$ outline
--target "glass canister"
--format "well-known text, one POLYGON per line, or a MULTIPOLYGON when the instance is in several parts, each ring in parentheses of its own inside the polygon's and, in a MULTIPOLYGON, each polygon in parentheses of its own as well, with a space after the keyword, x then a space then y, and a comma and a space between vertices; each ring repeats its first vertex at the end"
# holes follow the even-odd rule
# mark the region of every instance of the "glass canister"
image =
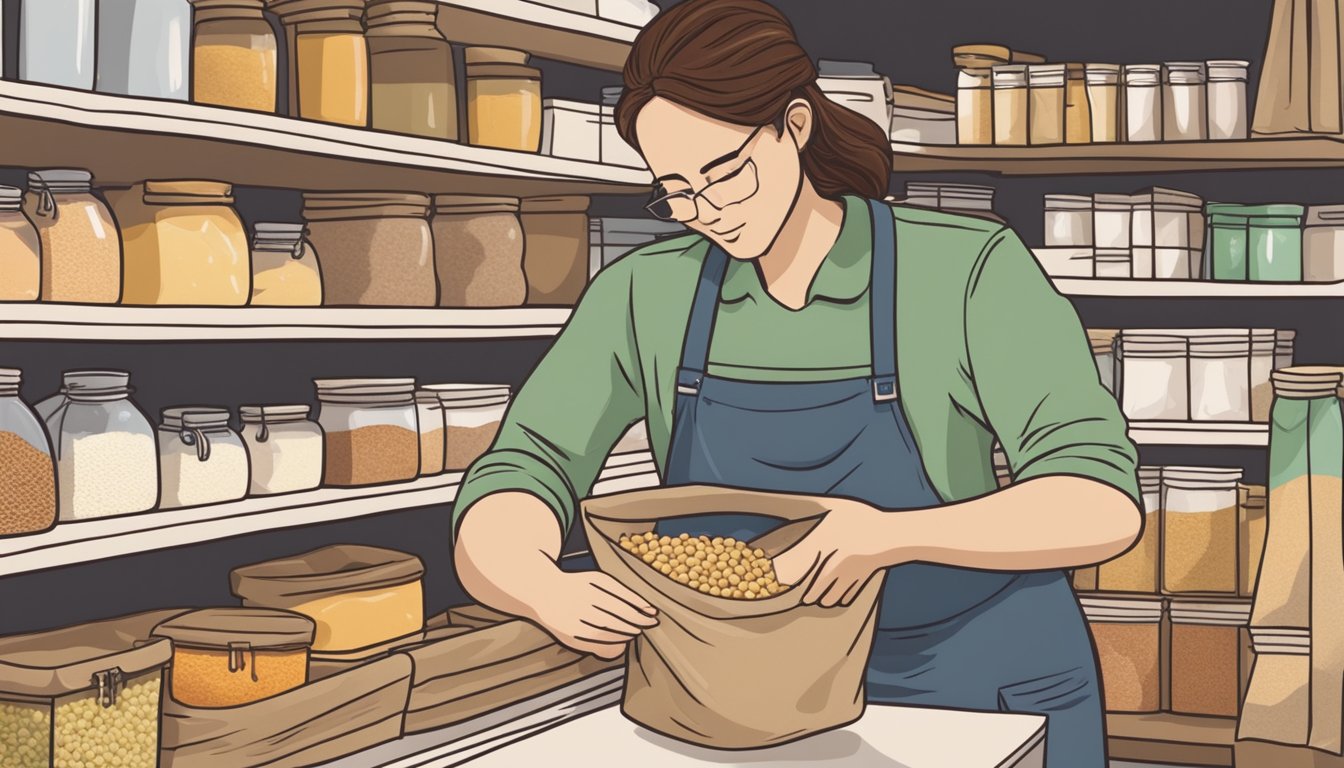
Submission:
POLYGON ((324 379, 315 381, 320 406, 318 420, 325 436, 325 484, 336 486, 369 486, 412 480, 418 476, 420 468, 418 421, 414 397, 416 388, 414 379, 324 379))
POLYGON ((1188 340, 1183 336, 1160 334, 1150 331, 1122 332, 1118 348, 1120 355, 1120 385, 1122 410, 1130 420, 1187 421, 1189 414, 1189 385, 1188 340))
POLYGON ((1214 281, 1246 281, 1248 277, 1248 217, 1245 206, 1236 204, 1210 203, 1206 205, 1210 246, 1209 273, 1214 281))
POLYGON ((1163 279, 1191 279, 1199 277, 1204 237, 1203 202, 1199 196, 1173 189, 1154 187, 1131 196, 1132 208, 1131 244, 1134 257, 1136 277, 1163 279))
POLYGON ((1081 195, 1052 194, 1044 196, 1045 247, 1091 247, 1093 243, 1093 202, 1091 196, 1081 195))
POLYGON ((1235 595, 1238 589, 1237 559, 1238 485, 1243 473, 1239 468, 1167 467, 1163 469, 1162 542, 1162 588, 1165 593, 1210 593, 1235 595))
POLYGON ((193 0, 195 11, 195 28, 192 53, 192 98, 197 103, 272 113, 276 111, 278 54, 275 34, 263 14, 265 0, 193 0))
POLYGON ((438 475, 444 471, 445 461, 445 431, 444 406, 437 392, 423 389, 417 391, 415 396, 420 446, 420 476, 438 475))
POLYGON ((1118 557, 1099 565, 1097 569, 1097 589, 1107 591, 1143 593, 1154 593, 1158 592, 1162 530, 1161 519, 1161 489, 1162 467, 1140 467, 1137 471, 1141 494, 1144 528, 1138 541, 1127 551, 1118 557))
POLYGON ((265 496, 311 490, 321 486, 324 466, 324 435, 320 426, 309 418, 310 406, 291 405, 243 406, 240 410, 243 437, 250 463, 250 496, 265 496))
POLYGON ((37 230, 22 210, 23 191, 14 187, 0 186, 0 302, 38 301, 41 291, 41 245, 37 230))
POLYGON ((1124 66, 1125 138, 1129 142, 1152 142, 1161 141, 1163 124, 1161 89, 1161 66, 1154 64, 1135 64, 1124 66))
POLYGON ((1207 90, 1208 138, 1215 140, 1243 140, 1249 137, 1249 126, 1247 102, 1247 72, 1250 62, 1243 60, 1212 60, 1207 62, 1207 90))
POLYGON ((231 184, 208 181, 147 181, 120 194, 109 195, 124 237, 125 265, 122 303, 130 305, 245 306, 251 294, 251 263, 246 231, 234 205, 231 184))
POLYGON ((957 143, 968 145, 990 145, 994 143, 992 66, 1008 63, 1012 55, 997 47, 976 45, 963 45, 952 48, 953 64, 958 69, 956 104, 957 126, 957 143))
POLYGON ((98 13, 96 0, 20 0, 19 78, 25 81, 91 91, 95 81, 95 35, 98 13))
POLYGON ((1303 274, 1302 265, 1302 225, 1305 212, 1305 206, 1294 204, 1276 204, 1256 207, 1252 212, 1248 224, 1248 279, 1253 282, 1301 282, 1303 274))
POLYGON ((1167 141, 1202 141, 1208 139, 1207 96, 1205 68, 1203 62, 1167 62, 1164 67, 1165 72, 1163 94, 1163 139, 1167 141))
POLYGON ((529 56, 523 52, 505 48, 466 48, 467 118, 468 140, 473 145, 538 153, 540 146, 542 116, 541 93, 542 74, 539 69, 526 66, 529 56))
POLYGON ((303 216, 309 223, 309 239, 322 258, 324 300, 327 305, 344 306, 434 307, 438 301, 433 238, 429 222, 430 197, 412 193, 338 192, 305 194, 303 216))
POLYGON ((304 224, 263 222, 255 225, 251 254, 252 270, 252 292, 249 304, 256 306, 321 306, 323 299, 323 286, 320 262, 316 249, 305 240, 306 228, 304 224))
POLYGON ((1190 402, 1190 413, 1192 421, 1246 422, 1251 420, 1250 387, 1251 331, 1235 329, 1208 329, 1189 338, 1190 402))
POLYGON ((1170 604, 1170 699, 1172 713, 1233 718, 1239 714, 1251 667, 1252 649, 1248 627, 1251 611, 1251 601, 1219 601, 1175 599, 1170 604))
POLYGON ((74 521, 142 512, 155 508, 159 497, 159 464, 154 427, 132 399, 128 373, 104 371, 66 379, 64 396, 45 421, 55 449, 60 521, 74 521))
POLYGON ((1027 65, 1008 64, 992 67, 994 143, 998 145, 1022 146, 1027 144, 1029 139, 1029 129, 1028 116, 1029 110, 1027 65))
POLYGON ((1085 65, 1077 63, 1067 64, 1065 94, 1065 142, 1071 144, 1084 144, 1092 141, 1092 119, 1085 72, 1085 65))
POLYGON ((458 119, 455 75, 451 47, 436 25, 437 3, 430 0, 373 0, 366 11, 368 44, 370 50, 372 90, 372 125, 374 129, 456 141, 458 137, 458 119))
POLYGON ((1062 64, 1033 64, 1028 67, 1028 86, 1030 101, 1028 110, 1029 122, 1029 143, 1033 145, 1052 145, 1064 143, 1066 102, 1066 66, 1062 64))
POLYGON ((30 172, 28 191, 24 199, 24 210, 38 231, 42 258, 42 301, 100 304, 115 304, 120 299, 122 286, 122 245, 117 226, 109 209, 93 192, 91 173, 80 170, 45 170, 30 172))
POLYGON ((446 307, 521 307, 527 299, 528 286, 524 271, 524 242, 523 225, 519 218, 520 202, 517 198, 449 195, 435 197, 435 215, 431 222, 434 240, 435 261, 440 287, 439 305, 446 307))
POLYGON ((20 397, 21 371, 14 369, 0 369, 0 538, 44 531, 55 525, 57 514, 56 479, 52 447, 46 431, 34 412, 20 397))
POLYGON ((97 64, 96 87, 99 92, 184 101, 189 98, 190 82, 189 76, 192 30, 192 5, 190 0, 98 0, 97 64))
POLYGON ((1110 64, 1090 63, 1084 66, 1091 127, 1091 141, 1095 143, 1112 143, 1118 141, 1120 118, 1120 69, 1118 65, 1110 64))
POLYGON ((1096 647, 1102 679, 1105 710, 1109 712, 1158 712, 1161 707, 1161 684, 1163 678, 1161 624, 1164 601, 1160 598, 1105 598, 1088 595, 1079 599, 1096 647))
POLYGON ((245 498, 250 484, 249 458, 241 437, 229 427, 229 413, 228 409, 203 406, 164 408, 158 434, 158 446, 161 476, 160 508, 169 509, 230 502, 245 498))
POLYGON ((1128 250, 1132 244, 1132 228, 1134 201, 1129 194, 1093 194, 1093 244, 1098 248, 1128 250))
POLYGON ((286 28, 290 44, 291 100, 297 92, 298 115, 306 119, 361 127, 368 126, 369 90, 369 48, 364 33, 362 19, 367 0, 268 0, 269 8, 279 16, 286 28))
MULTIPOLYGON (((1306 212, 1303 239, 1303 281, 1308 282, 1324 283, 1344 281, 1344 205, 1310 206, 1306 212)), ((3 201, 4 190, 0 188, 0 201, 3 201)))
POLYGON ((425 389, 437 392, 443 404, 446 434, 445 470, 450 472, 466 470, 491 447, 496 437, 510 401, 511 389, 505 384, 439 384, 427 385, 425 389))
POLYGON ((525 198, 522 203, 521 218, 526 248, 524 263, 527 286, 527 304, 546 306, 575 306, 587 285, 588 270, 589 227, 587 212, 590 199, 580 196, 525 198))

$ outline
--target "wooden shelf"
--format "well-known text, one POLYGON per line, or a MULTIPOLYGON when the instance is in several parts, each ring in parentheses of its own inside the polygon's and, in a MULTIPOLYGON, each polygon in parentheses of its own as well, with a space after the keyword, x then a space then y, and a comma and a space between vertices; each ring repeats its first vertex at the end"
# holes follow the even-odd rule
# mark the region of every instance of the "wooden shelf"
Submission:
POLYGON ((1055 287, 1063 295, 1073 297, 1230 299, 1297 299, 1344 298, 1344 283, 1259 283, 1167 280, 1052 278, 1055 287))
POLYGON ((518 196, 646 193, 651 176, 645 170, 473 146, 258 113, 170 101, 131 98, 8 81, 0 83, 0 120, 5 140, 0 143, 0 165, 29 168, 74 167, 93 171, 96 184, 109 185, 151 179, 214 179, 247 186, 313 190, 415 191, 425 193, 505 194, 518 196))
POLYGON ((1194 766, 1232 766, 1236 726, 1236 718, 1197 717, 1163 713, 1159 714, 1107 714, 1110 759, 1194 766))
POLYGON ((1034 147, 893 144, 893 169, 899 173, 936 172, 986 172, 1007 175, 1084 175, 1129 174, 1221 170, 1344 168, 1344 141, 1320 136, 1303 136, 1235 141, 1123 144, 1098 144, 1034 147))
POLYGON ((438 25, 445 37, 453 42, 468 45, 500 45, 528 51, 538 57, 618 72, 623 68, 631 46, 640 28, 601 18, 572 12, 525 0, 439 0, 438 25))
POLYGON ((1137 422, 1130 422, 1129 433, 1132 440, 1139 445, 1158 446, 1252 447, 1267 447, 1269 443, 1269 429, 1268 424, 1200 422, 1137 422))

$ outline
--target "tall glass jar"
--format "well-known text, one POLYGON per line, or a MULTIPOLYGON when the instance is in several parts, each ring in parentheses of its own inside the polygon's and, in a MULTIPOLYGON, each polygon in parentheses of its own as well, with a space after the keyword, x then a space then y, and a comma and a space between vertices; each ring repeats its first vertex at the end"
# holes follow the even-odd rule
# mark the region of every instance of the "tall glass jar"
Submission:
POLYGON ((1238 588, 1237 565, 1237 519, 1238 485, 1243 471, 1238 468, 1166 467, 1163 471, 1162 583, 1164 592, 1171 594, 1190 593, 1236 594, 1238 588))
POLYGON ((540 148, 542 115, 541 94, 542 75, 540 70, 527 66, 528 53, 495 48, 468 48, 466 54, 468 140, 473 145, 538 153, 540 148))
POLYGON ((0 186, 0 301, 14 302, 38 300, 41 290, 41 248, 38 234, 33 224, 22 211, 23 191, 14 187, 0 186))
POLYGON ((285 24, 290 43, 291 93, 297 92, 298 115, 306 119, 361 127, 368 126, 369 88, 369 48, 364 33, 362 21, 366 0, 269 0, 269 6, 285 24))
POLYGON ((1067 64, 1065 95, 1065 142, 1071 144, 1085 144, 1092 140, 1091 112, 1085 75, 1085 65, 1076 63, 1067 64))
POLYGON ((197 103, 272 113, 276 111, 278 54, 275 34, 263 14, 265 0, 193 0, 195 8, 195 28, 192 57, 192 95, 197 103))
POLYGON ((192 6, 190 0, 98 0, 97 68, 96 89, 106 93, 186 101, 189 97, 190 83, 189 76, 192 29, 192 6))
POLYGON ((412 193, 335 192, 305 194, 303 216, 309 223, 309 239, 322 258, 324 298, 326 305, 429 307, 437 306, 438 297, 433 238, 428 218, 431 200, 428 196, 412 193))
POLYGON ((1249 62, 1242 60, 1213 60, 1207 62, 1208 136, 1214 140, 1243 140, 1248 138, 1247 73, 1249 62))
POLYGON ((1167 141, 1200 141, 1208 139, 1206 82, 1204 62, 1168 62, 1165 66, 1165 83, 1163 91, 1163 139, 1167 141))
POLYGON ((1054 145, 1064 143, 1066 100, 1065 94, 1066 68, 1064 64, 1035 64, 1028 67, 1028 75, 1030 102, 1029 109, 1029 143, 1033 145, 1054 145))
POLYGON ((100 304, 114 304, 120 299, 122 284, 122 248, 118 229, 108 207, 92 192, 92 174, 81 170, 46 170, 30 172, 28 192, 24 200, 24 211, 36 226, 41 244, 42 262, 42 301, 100 304))
POLYGON ((1112 143, 1117 141, 1119 137, 1120 113, 1119 66, 1112 64, 1090 63, 1085 66, 1085 75, 1091 125, 1091 141, 1095 143, 1112 143))
POLYGON ((159 464, 154 427, 130 397, 129 373, 102 372, 84 379, 67 379, 64 398, 45 422, 56 450, 60 521, 74 521, 142 512, 155 508, 159 496, 159 464))
POLYGON ((158 447, 161 475, 161 508, 166 509, 224 503, 241 499, 246 496, 250 483, 248 454, 241 437, 229 427, 229 413, 227 409, 202 406, 164 408, 158 435, 158 447))
POLYGON ((1125 89, 1124 96, 1125 110, 1126 142, 1152 142, 1161 141, 1163 124, 1161 90, 1161 67, 1157 65, 1135 64, 1124 67, 1125 89))
POLYGON ((993 69, 994 109, 994 138, 997 145, 1021 146, 1028 144, 1029 132, 1028 118, 1029 108, 1027 70, 1026 65, 1010 65, 997 65, 993 69))
POLYGON ((524 272, 524 233, 519 217, 520 201, 516 198, 449 195, 435 197, 435 214, 431 224, 434 237, 435 259, 440 286, 440 307, 521 307, 527 299, 528 287, 524 272))
POLYGON ((321 427, 309 418, 310 406, 297 405, 243 406, 240 410, 243 436, 250 462, 251 472, 250 495, 263 496, 311 490, 320 486, 323 478, 324 450, 324 436, 321 427))
POLYGON ((91 91, 95 81, 95 33, 98 13, 96 0, 21 0, 20 15, 20 33, 19 78, 25 81, 91 91))
POLYGON ((958 144, 969 145, 986 145, 993 144, 993 108, 992 71, 988 68, 961 68, 958 73, 957 100, 956 104, 958 144))
POLYGON ((323 287, 320 263, 317 251, 305 238, 306 229, 304 224, 278 223, 259 223, 255 225, 252 249, 252 293, 250 304, 254 306, 321 306, 323 299, 323 287))
POLYGON ((33 411, 20 397, 21 371, 14 369, 0 369, 0 538, 43 531, 53 527, 57 514, 56 480, 53 453, 48 435, 33 411))
POLYGON ((318 421, 325 434, 325 484, 336 486, 368 486, 411 480, 418 476, 420 469, 420 440, 414 396, 415 379, 324 379, 315 381, 320 407, 318 421))
POLYGON ((437 3, 430 0, 372 0, 366 13, 371 63, 372 97, 372 127, 376 129, 455 141, 459 136, 455 77, 451 47, 436 25, 437 3))

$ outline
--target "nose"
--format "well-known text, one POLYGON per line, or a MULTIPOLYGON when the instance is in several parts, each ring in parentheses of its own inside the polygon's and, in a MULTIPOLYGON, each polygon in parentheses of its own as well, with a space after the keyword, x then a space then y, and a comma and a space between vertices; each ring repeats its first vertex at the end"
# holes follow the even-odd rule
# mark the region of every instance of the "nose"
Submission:
POLYGON ((722 220, 722 209, 715 206, 703 196, 696 198, 695 202, 697 207, 697 219, 700 224, 704 226, 711 226, 722 220))

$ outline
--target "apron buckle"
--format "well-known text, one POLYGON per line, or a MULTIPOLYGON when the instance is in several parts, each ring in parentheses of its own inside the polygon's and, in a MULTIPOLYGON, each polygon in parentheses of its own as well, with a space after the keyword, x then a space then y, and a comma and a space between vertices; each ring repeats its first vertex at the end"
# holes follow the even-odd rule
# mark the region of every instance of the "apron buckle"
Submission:
POLYGON ((873 393, 875 402, 881 403, 894 401, 898 399, 896 380, 894 377, 881 377, 873 379, 873 393))

